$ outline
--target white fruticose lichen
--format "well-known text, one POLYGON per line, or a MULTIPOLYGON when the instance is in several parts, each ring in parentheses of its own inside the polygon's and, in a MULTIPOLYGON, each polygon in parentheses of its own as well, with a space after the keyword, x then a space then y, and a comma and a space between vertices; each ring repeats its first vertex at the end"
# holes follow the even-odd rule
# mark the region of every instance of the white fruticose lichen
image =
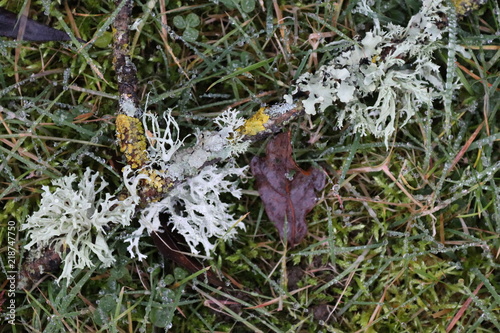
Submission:
MULTIPOLYGON (((244 119, 240 118, 237 111, 227 110, 213 120, 218 127, 218 131, 198 131, 195 135, 194 146, 182 149, 185 138, 181 141, 178 136, 179 128, 170 111, 165 112, 164 118, 166 125, 164 129, 160 128, 156 117, 146 113, 144 124, 147 133, 151 133, 148 139, 151 146, 149 152, 150 164, 146 167, 162 170, 165 176, 177 182, 177 183, 163 200, 149 203, 142 211, 139 217, 140 226, 127 241, 131 244, 128 249, 133 257, 137 256, 141 260, 145 258, 139 248, 139 239, 143 233, 163 232, 159 214, 165 213, 170 217, 167 223, 184 237, 192 252, 198 254, 200 245, 207 257, 215 246, 215 240, 220 239, 225 240, 235 236, 236 228, 244 228, 244 224, 237 220, 229 211, 230 204, 223 203, 219 195, 227 193, 239 199, 240 193, 235 184, 238 182, 226 180, 227 177, 243 177, 245 168, 239 168, 233 165, 231 158, 246 151, 249 142, 243 142, 243 136, 236 130, 244 124, 244 119)), ((131 195, 137 199, 137 186, 140 178, 145 175, 124 167, 123 174, 125 184, 131 195)))
POLYGON ((28 234, 31 240, 25 247, 29 249, 35 246, 40 250, 47 246, 51 246, 60 254, 64 264, 63 271, 57 282, 66 277, 68 285, 74 269, 94 266, 91 255, 95 254, 105 267, 109 267, 115 260, 106 240, 106 228, 113 224, 129 225, 135 209, 135 203, 131 197, 122 202, 108 193, 103 192, 108 183, 101 178, 100 185, 96 183, 100 175, 87 168, 82 178, 74 190, 74 184, 77 180, 77 176, 73 174, 52 181, 53 191, 47 186, 42 187, 43 191, 39 210, 30 216, 22 226, 21 230, 28 230, 28 234))
POLYGON ((173 157, 168 166, 169 174, 178 179, 182 179, 197 174, 199 169, 211 161, 224 161, 228 159, 239 155, 247 150, 249 142, 243 141, 243 135, 236 130, 245 124, 245 120, 238 116, 238 112, 234 110, 227 110, 213 120, 218 127, 219 131, 197 131, 195 134, 196 141, 194 145, 181 151, 173 157))
POLYGON ((157 116, 150 113, 145 113, 143 117, 143 123, 145 130, 149 133, 148 138, 150 148, 148 152, 150 161, 146 168, 152 168, 162 170, 168 170, 168 174, 164 174, 172 179, 179 181, 196 174, 201 167, 213 160, 217 160, 222 161, 240 154, 247 150, 249 143, 244 141, 242 135, 236 130, 244 124, 245 120, 238 116, 238 112, 234 110, 227 110, 213 120, 218 127, 219 131, 201 131, 197 130, 195 134, 195 142, 192 147, 184 148, 184 142, 187 137, 183 139, 179 139, 179 126, 171 114, 171 110, 168 110, 163 117, 166 123, 163 129, 159 124, 157 116))
MULTIPOLYGON (((307 73, 298 78, 294 93, 307 92, 308 96, 303 102, 304 109, 309 114, 325 111, 329 106, 340 103, 338 118, 338 123, 341 127, 345 121, 353 125, 355 131, 364 135, 370 133, 378 137, 383 137, 386 145, 395 128, 395 124, 398 119, 403 118, 402 126, 422 107, 430 107, 434 99, 441 98, 444 82, 439 72, 439 66, 433 62, 433 52, 444 46, 440 42, 446 31, 438 26, 447 9, 444 5, 444 1, 424 0, 420 11, 412 17, 406 27, 390 24, 381 27, 376 15, 368 5, 367 0, 361 0, 356 11, 373 18, 375 27, 365 34, 364 38, 336 56, 329 64, 323 66, 314 74, 307 73)), ((291 96, 285 96, 285 101, 291 101, 291 96)))
POLYGON ((143 118, 143 125, 146 131, 150 133, 147 138, 149 142, 149 147, 148 151, 149 157, 152 162, 149 165, 154 164, 158 165, 160 169, 165 169, 166 165, 170 163, 172 156, 183 146, 183 140, 179 140, 179 126, 171 114, 171 110, 164 113, 163 118, 166 123, 164 129, 161 128, 158 121, 157 116, 149 112, 144 113, 143 118))
POLYGON ((205 255, 209 256, 214 247, 217 239, 228 240, 236 235, 236 228, 244 228, 244 224, 236 219, 233 215, 228 212, 230 205, 220 199, 221 194, 228 193, 239 199, 242 192, 236 186, 237 182, 226 180, 227 176, 236 176, 243 177, 245 168, 238 168, 226 165, 224 167, 208 166, 202 169, 196 176, 189 178, 183 183, 173 188, 169 195, 160 201, 150 203, 141 213, 139 220, 141 225, 128 241, 131 243, 128 249, 133 256, 137 255, 140 260, 146 257, 139 250, 138 241, 143 232, 163 232, 161 227, 160 214, 165 212, 170 217, 168 223, 173 229, 182 234, 194 255, 199 253, 198 246, 202 246, 205 255))

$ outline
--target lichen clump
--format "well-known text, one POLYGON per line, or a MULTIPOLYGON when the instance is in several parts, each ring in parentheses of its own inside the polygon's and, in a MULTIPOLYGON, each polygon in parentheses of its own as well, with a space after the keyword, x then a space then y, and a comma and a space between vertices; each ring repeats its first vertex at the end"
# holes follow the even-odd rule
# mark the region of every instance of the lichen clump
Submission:
POLYGON ((486 0, 451 0, 452 4, 455 6, 457 14, 460 16, 466 16, 478 9, 488 1, 486 0))
POLYGON ((167 177, 165 171, 150 169, 144 169, 140 170, 140 174, 147 176, 140 181, 139 195, 143 202, 149 202, 156 201, 160 200, 168 194, 171 189, 173 185, 172 181, 167 177))
POLYGON ((139 218, 140 226, 127 241, 131 244, 128 249, 132 256, 141 259, 146 257, 139 249, 139 240, 145 231, 149 234, 164 231, 164 223, 179 232, 185 239, 192 253, 202 253, 208 257, 219 239, 225 240, 234 237, 238 228, 244 228, 244 224, 229 212, 230 205, 221 201, 221 195, 227 193, 239 199, 241 193, 237 187, 237 179, 243 177, 246 167, 238 168, 231 159, 247 150, 248 142, 243 141, 243 136, 238 130, 244 123, 235 110, 228 110, 213 120, 219 129, 212 131, 198 131, 194 133, 194 143, 185 149, 184 142, 187 137, 181 140, 179 136, 179 126, 168 110, 163 117, 166 124, 163 128, 159 125, 157 116, 146 112, 143 117, 144 128, 151 134, 148 138, 149 144, 148 154, 149 162, 140 170, 133 170, 129 165, 123 169, 124 182, 132 197, 138 198, 141 183, 147 177, 151 183, 151 174, 156 179, 167 178, 176 183, 161 200, 152 200, 141 212, 139 218), (157 171, 148 175, 144 170, 157 169, 157 171), (164 221, 160 220, 160 216, 170 216, 164 221), (228 177, 237 178, 229 181, 228 177))
MULTIPOLYGON (((291 94, 305 93, 309 96, 302 101, 305 111, 309 114, 323 112, 332 105, 338 106, 337 120, 340 128, 346 122, 352 125, 355 131, 363 135, 370 134, 384 138, 385 145, 394 132, 396 122, 401 119, 400 126, 404 125, 419 109, 431 107, 434 100, 442 97, 444 81, 440 73, 440 66, 433 60, 434 51, 444 46, 440 43, 446 30, 441 23, 447 10, 442 1, 425 0, 418 13, 411 18, 406 27, 389 23, 382 27, 376 15, 368 5, 366 0, 362 0, 358 5, 357 12, 373 18, 374 28, 370 31, 366 32, 365 36, 340 53, 326 65, 322 66, 315 74, 306 73, 297 80, 295 91, 291 94)), ((293 96, 285 96, 285 100, 291 101, 293 96)))
POLYGON ((106 239, 107 230, 114 224, 129 225, 135 209, 135 203, 131 197, 122 201, 108 193, 104 193, 108 183, 99 177, 99 173, 95 173, 88 167, 74 190, 74 185, 78 177, 74 174, 57 179, 52 182, 52 188, 44 186, 39 210, 30 216, 22 226, 21 230, 28 230, 28 235, 32 240, 25 246, 28 250, 35 247, 38 252, 45 247, 49 246, 55 249, 63 259, 64 270, 57 280, 68 278, 67 283, 70 283, 73 270, 93 266, 91 254, 95 254, 104 266, 109 267, 115 260, 106 239))

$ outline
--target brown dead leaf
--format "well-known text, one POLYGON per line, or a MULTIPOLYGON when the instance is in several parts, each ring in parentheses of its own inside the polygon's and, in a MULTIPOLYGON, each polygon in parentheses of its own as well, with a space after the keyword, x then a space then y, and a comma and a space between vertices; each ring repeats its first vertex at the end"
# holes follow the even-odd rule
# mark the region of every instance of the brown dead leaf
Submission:
POLYGON ((285 220, 288 230, 286 237, 289 244, 293 247, 303 239, 307 233, 306 215, 316 205, 316 196, 315 192, 323 189, 325 185, 325 174, 323 170, 316 168, 311 168, 305 171, 298 167, 292 157, 292 147, 290 141, 290 132, 279 134, 267 144, 265 157, 254 157, 251 162, 251 170, 256 180, 256 185, 264 204, 267 215, 277 228, 281 237, 284 238, 285 220))

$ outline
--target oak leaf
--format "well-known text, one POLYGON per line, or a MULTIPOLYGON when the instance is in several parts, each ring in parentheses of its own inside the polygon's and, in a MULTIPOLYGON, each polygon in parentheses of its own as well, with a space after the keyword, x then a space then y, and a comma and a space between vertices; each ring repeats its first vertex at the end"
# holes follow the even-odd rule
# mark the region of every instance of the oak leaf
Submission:
POLYGON ((269 218, 276 226, 282 239, 286 239, 292 247, 298 244, 307 234, 306 214, 316 205, 316 192, 324 189, 326 176, 323 170, 316 168, 311 168, 305 171, 298 167, 292 157, 292 149, 289 132, 279 134, 267 144, 265 157, 254 157, 250 164, 252 173, 256 180, 256 185, 269 218), (285 224, 287 231, 285 236, 285 224))

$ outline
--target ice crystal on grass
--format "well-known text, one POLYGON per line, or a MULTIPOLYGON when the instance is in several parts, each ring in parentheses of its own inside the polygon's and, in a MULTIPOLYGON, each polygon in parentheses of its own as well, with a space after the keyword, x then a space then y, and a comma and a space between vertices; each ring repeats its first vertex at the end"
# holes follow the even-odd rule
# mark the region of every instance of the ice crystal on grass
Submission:
MULTIPOLYGON (((314 74, 307 73, 298 78, 294 93, 307 91, 308 97, 302 102, 306 112, 312 114, 325 111, 331 105, 340 104, 338 118, 339 127, 346 121, 354 126, 354 130, 364 135, 370 133, 378 137, 383 137, 386 145, 395 128, 396 122, 402 117, 402 127, 421 107, 430 107, 434 99, 440 98, 444 87, 444 82, 439 72, 439 66, 434 62, 433 53, 442 46, 441 42, 444 31, 439 25, 447 9, 442 1, 425 0, 419 12, 411 18, 406 27, 396 25, 389 23, 382 27, 376 15, 368 5, 366 0, 358 4, 357 11, 374 19, 374 28, 365 34, 364 38, 339 54, 328 64, 323 66, 314 74)), ((286 96, 284 100, 291 100, 290 96, 286 96)))
POLYGON ((105 267, 109 267, 115 260, 106 241, 106 229, 112 224, 128 225, 134 212, 135 204, 130 197, 123 202, 108 193, 103 192, 108 184, 102 179, 98 182, 99 174, 87 168, 82 178, 78 183, 75 190, 74 185, 78 177, 74 174, 57 179, 52 182, 53 190, 46 186, 41 187, 43 191, 39 210, 29 217, 21 230, 28 230, 28 234, 31 240, 26 246, 28 250, 35 246, 39 249, 49 246, 53 247, 62 257, 64 266, 63 271, 57 282, 66 277, 69 284, 74 269, 93 266, 92 254, 96 255, 105 267))
MULTIPOLYGON (((150 148, 149 152, 150 164, 145 167, 163 171, 163 175, 177 182, 165 199, 150 203, 143 209, 139 218, 140 226, 128 240, 130 244, 128 249, 132 256, 143 260, 146 256, 141 253, 139 247, 139 238, 146 230, 148 234, 154 232, 163 232, 159 214, 166 213, 170 218, 168 223, 183 236, 193 253, 199 253, 199 247, 203 248, 203 252, 208 256, 215 246, 215 240, 220 239, 226 240, 236 234, 236 227, 241 228, 245 226, 229 213, 229 205, 223 202, 219 196, 228 193, 239 199, 240 193, 233 181, 226 180, 230 177, 243 177, 245 168, 238 168, 233 165, 231 158, 247 150, 248 142, 243 142, 243 136, 236 130, 244 124, 244 120, 238 116, 238 111, 227 110, 213 120, 219 129, 215 131, 197 131, 194 136, 194 145, 184 148, 184 140, 178 139, 179 126, 168 110, 164 116, 166 126, 162 129, 156 116, 146 113, 144 121, 145 131, 151 133, 149 138, 150 148)), ((132 197, 137 197, 137 188, 140 177, 147 177, 139 171, 134 171, 129 168, 124 168, 123 173, 125 184, 132 197)))

